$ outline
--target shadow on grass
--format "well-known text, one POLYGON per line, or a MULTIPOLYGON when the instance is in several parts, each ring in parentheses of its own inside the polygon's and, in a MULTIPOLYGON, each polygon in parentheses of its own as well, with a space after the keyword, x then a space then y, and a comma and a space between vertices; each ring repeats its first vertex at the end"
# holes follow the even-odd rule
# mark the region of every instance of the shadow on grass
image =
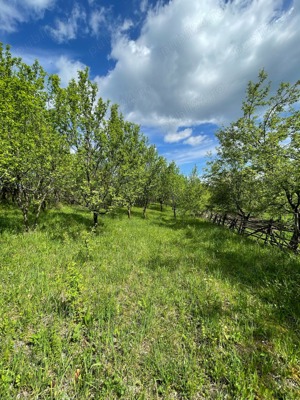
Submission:
POLYGON ((71 210, 73 211, 63 209, 59 210, 51 210, 43 214, 39 222, 38 230, 43 231, 49 232, 52 239, 57 240, 63 239, 64 241, 66 234, 70 239, 77 240, 78 236, 85 232, 89 233, 93 231, 94 234, 101 234, 105 225, 103 219, 99 216, 97 229, 93 227, 93 220, 92 213, 85 210, 71 210))
MULTIPOLYGON (((186 240, 183 245, 182 254, 188 255, 193 261, 193 267, 203 269, 203 253, 206 257, 205 270, 221 279, 223 278, 249 291, 262 301, 273 306, 273 314, 278 322, 285 322, 295 330, 300 330, 300 258, 292 254, 283 252, 277 248, 258 243, 232 232, 227 228, 217 226, 207 221, 163 218, 161 221, 152 221, 155 224, 177 230, 183 230, 186 240)), ((157 260, 153 259, 149 265, 153 269, 155 262, 171 271, 169 256, 160 255, 157 260)), ((171 259, 175 266, 179 266, 184 261, 178 256, 176 260, 171 259)), ((176 246, 180 245, 176 240, 176 246)))
POLYGON ((5 232, 16 233, 21 233, 25 231, 21 212, 18 208, 8 205, 1 205, 0 212, 0 232, 1 234, 5 232))
POLYGON ((146 263, 146 267, 153 271, 157 271, 163 269, 165 269, 170 272, 175 271, 178 267, 177 261, 178 261, 175 257, 165 256, 161 254, 157 254, 149 259, 146 263))
MULTIPOLYGON (((61 238, 67 232, 71 237, 75 237, 77 232, 85 231, 90 232, 93 228, 93 220, 92 213, 82 209, 68 208, 62 207, 64 208, 54 208, 41 212, 36 230, 41 232, 48 231, 53 238, 61 238)), ((0 233, 8 232, 17 234, 25 232, 21 211, 12 206, 2 206, 0 212, 0 233)), ((100 233, 104 225, 103 218, 99 217, 98 226, 94 233, 100 233)), ((32 216, 30 214, 30 226, 33 226, 32 216)))

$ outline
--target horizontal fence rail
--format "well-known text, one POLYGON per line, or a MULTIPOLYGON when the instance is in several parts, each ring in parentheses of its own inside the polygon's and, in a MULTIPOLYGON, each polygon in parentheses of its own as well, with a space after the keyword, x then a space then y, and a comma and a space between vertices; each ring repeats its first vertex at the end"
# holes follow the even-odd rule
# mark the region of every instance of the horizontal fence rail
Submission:
POLYGON ((282 223, 281 221, 277 221, 272 219, 268 220, 259 219, 254 217, 247 218, 246 216, 236 215, 225 213, 204 212, 201 216, 206 219, 218 225, 227 227, 231 230, 243 235, 264 243, 279 247, 281 249, 292 250, 296 252, 300 251, 293 249, 290 242, 293 234, 293 228, 291 225, 282 223))

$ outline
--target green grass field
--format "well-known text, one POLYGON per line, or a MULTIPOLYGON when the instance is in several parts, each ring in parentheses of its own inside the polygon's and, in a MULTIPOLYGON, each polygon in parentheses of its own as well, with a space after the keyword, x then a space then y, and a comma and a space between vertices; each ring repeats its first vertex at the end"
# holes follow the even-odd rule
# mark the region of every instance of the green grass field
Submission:
POLYGON ((150 210, 147 219, 143 219, 139 209, 134 209, 132 219, 128 221, 125 211, 104 217, 96 231, 91 231, 91 215, 85 211, 65 207, 42 214, 38 231, 23 234, 19 212, 9 207, 1 208, 0 216, 0 399, 215 399, 298 399, 300 390, 300 258, 271 247, 261 246, 205 221, 184 219, 173 220, 171 211, 150 210))

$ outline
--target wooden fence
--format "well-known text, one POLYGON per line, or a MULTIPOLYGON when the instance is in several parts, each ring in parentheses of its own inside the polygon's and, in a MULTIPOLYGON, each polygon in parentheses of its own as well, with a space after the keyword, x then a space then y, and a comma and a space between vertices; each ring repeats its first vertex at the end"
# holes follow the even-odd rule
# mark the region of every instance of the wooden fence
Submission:
POLYGON ((227 227, 231 230, 243 235, 271 245, 276 246, 283 250, 292 250, 291 248, 290 241, 293 233, 293 229, 292 225, 282 223, 281 221, 277 221, 272 219, 268 220, 259 219, 254 217, 247 218, 246 216, 228 214, 225 213, 206 212, 201 216, 218 225, 227 227))

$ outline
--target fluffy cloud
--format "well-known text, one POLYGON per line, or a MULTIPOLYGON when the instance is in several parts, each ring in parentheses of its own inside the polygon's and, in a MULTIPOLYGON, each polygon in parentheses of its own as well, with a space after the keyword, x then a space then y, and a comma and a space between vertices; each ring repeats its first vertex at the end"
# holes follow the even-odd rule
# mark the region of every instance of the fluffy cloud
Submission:
POLYGON ((148 7, 148 0, 142 0, 140 4, 140 9, 142 13, 146 12, 146 11, 148 7))
MULTIPOLYGON (((45 9, 50 7, 55 1, 56 0, 23 0, 22 3, 29 6, 30 7, 37 9, 45 9)), ((18 3, 18 1, 14 1, 17 3, 18 3)), ((21 4, 21 1, 20 2, 21 4)))
POLYGON ((78 74, 78 70, 83 70, 87 66, 79 61, 73 59, 69 56, 56 54, 55 53, 49 54, 49 52, 43 51, 30 52, 26 51, 18 51, 18 54, 12 54, 22 58, 24 62, 30 65, 34 63, 35 60, 38 60, 39 62, 46 71, 51 74, 58 74, 61 80, 61 86, 66 87, 69 81, 73 78, 77 78, 78 74))
POLYGON ((190 137, 182 143, 190 145, 194 147, 194 146, 198 146, 208 140, 206 135, 199 135, 195 136, 192 136, 190 137))
POLYGON ((125 32, 129 30, 130 28, 134 26, 134 25, 133 21, 129 19, 125 19, 123 23, 120 28, 120 32, 125 32))
MULTIPOLYGON (((65 18, 56 19, 54 26, 47 26, 46 29, 58 43, 63 43, 75 39, 79 36, 89 34, 93 36, 98 37, 103 27, 107 28, 108 24, 107 17, 111 8, 99 7, 96 6, 93 1, 89 1, 90 8, 86 8, 80 3, 75 3, 72 10, 66 14, 65 18)), ((125 23, 128 23, 126 19, 125 23)))
MULTIPOLYGON (((167 4, 158 6, 148 12, 139 37, 134 41, 127 35, 118 33, 113 40, 111 57, 116 60, 116 67, 106 76, 96 78, 103 96, 119 103, 123 111, 127 117, 143 125, 159 126, 167 135, 171 124, 175 133, 180 126, 192 127, 205 122, 221 123, 237 117, 248 80, 255 79, 260 69, 264 67, 275 86, 282 81, 295 81, 299 79, 300 39, 300 1, 296 1, 291 8, 291 1, 281 0, 238 0, 227 2, 220 0, 173 0, 167 4)), ((201 140, 196 137, 190 139, 189 145, 201 140)))
POLYGON ((72 11, 68 17, 63 20, 61 19, 56 19, 55 23, 55 27, 46 26, 46 28, 53 38, 59 43, 63 43, 76 38, 81 25, 86 22, 86 12, 79 4, 75 3, 72 11))
POLYGON ((67 86, 69 81, 73 78, 75 78, 76 79, 78 75, 78 71, 84 69, 86 66, 82 63, 78 61, 75 61, 65 56, 61 56, 55 60, 54 65, 54 72, 58 74, 60 77, 62 86, 67 86))
POLYGON ((90 18, 90 24, 91 30, 93 35, 98 36, 101 28, 105 23, 106 21, 106 11, 104 7, 101 7, 101 8, 92 12, 90 18))
POLYGON ((176 143, 191 136, 192 132, 193 132, 192 129, 188 129, 185 129, 179 132, 173 133, 168 133, 165 137, 164 139, 166 143, 176 143))
POLYGON ((25 22, 32 18, 37 19, 42 17, 45 10, 53 6, 56 0, 16 0, 9 2, 4 0, 0 0, 0 32, 6 32, 10 33, 16 31, 19 23, 25 22))

